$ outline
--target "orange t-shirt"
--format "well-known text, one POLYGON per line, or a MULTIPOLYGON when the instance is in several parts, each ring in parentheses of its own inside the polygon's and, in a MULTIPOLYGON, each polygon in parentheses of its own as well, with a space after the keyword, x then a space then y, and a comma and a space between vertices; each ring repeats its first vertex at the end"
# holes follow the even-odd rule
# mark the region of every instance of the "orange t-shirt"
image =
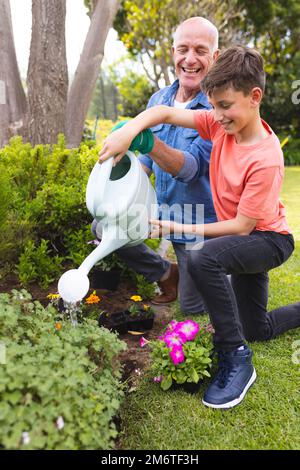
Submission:
POLYGON ((233 135, 228 135, 222 127, 214 119, 213 111, 195 111, 195 123, 197 131, 204 140, 211 140, 213 144, 210 163, 210 181, 214 205, 219 221, 234 219, 238 212, 248 217, 258 219, 256 229, 260 231, 272 231, 280 233, 291 233, 286 220, 284 207, 279 199, 284 173, 284 166, 283 155, 278 138, 266 122, 262 120, 262 124, 270 135, 258 143, 247 146, 237 144, 233 135))

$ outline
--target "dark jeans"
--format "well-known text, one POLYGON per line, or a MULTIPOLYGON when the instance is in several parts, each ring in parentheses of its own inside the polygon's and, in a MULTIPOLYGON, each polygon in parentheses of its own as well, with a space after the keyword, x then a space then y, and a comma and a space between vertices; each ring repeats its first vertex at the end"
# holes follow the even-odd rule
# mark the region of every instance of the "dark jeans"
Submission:
MULTIPOLYGON (((131 247, 125 247, 115 251, 127 264, 127 265, 138 273, 143 274, 149 282, 159 281, 170 265, 170 263, 148 247, 143 243, 139 245, 131 247)), ((173 247, 177 258, 179 273, 179 294, 181 311, 185 314, 198 314, 206 310, 201 296, 194 282, 187 269, 187 258, 188 250, 185 250, 185 244, 173 243, 173 247)))
POLYGON ((245 344, 245 340, 254 341, 260 341, 270 339, 285 331, 300 326, 300 302, 289 306, 279 308, 267 313, 268 289, 268 271, 280 265, 287 260, 294 250, 294 241, 292 235, 285 235, 272 232, 253 231, 249 236, 225 236, 206 241, 202 249, 195 251, 190 251, 188 257, 188 268, 200 293, 201 293, 209 312, 211 321, 215 330, 214 341, 216 349, 231 350, 245 344), (231 282, 227 279, 227 274, 231 274, 231 282))

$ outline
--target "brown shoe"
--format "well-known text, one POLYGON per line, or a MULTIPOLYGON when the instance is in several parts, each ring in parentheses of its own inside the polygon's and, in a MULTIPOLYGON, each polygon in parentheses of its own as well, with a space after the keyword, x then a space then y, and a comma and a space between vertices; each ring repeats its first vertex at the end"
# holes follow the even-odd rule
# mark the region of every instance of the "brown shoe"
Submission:
POLYGON ((159 305, 169 304, 177 299, 178 292, 178 288, 179 276, 178 267, 176 263, 171 263, 171 268, 169 277, 164 281, 157 282, 158 285, 162 293, 150 301, 154 304, 159 305))

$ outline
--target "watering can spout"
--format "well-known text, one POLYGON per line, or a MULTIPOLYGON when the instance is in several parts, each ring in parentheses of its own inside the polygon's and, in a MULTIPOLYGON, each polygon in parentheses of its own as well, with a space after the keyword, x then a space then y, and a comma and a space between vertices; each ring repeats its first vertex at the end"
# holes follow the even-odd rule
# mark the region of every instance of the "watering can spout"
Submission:
POLYGON ((101 242, 89 255, 83 262, 78 269, 73 269, 66 272, 60 278, 58 285, 58 291, 60 295, 65 301, 73 303, 81 300, 88 292, 90 285, 88 277, 89 272, 95 264, 109 254, 127 244, 128 240, 127 238, 121 230, 118 231, 118 236, 116 237, 116 227, 110 227, 103 230, 101 242))
POLYGON ((128 240, 123 231, 119 227, 117 235, 116 233, 116 227, 113 226, 103 230, 102 235, 102 239, 99 245, 91 252, 78 269, 83 273, 87 275, 94 265, 100 260, 107 256, 114 251, 120 248, 128 243, 128 240))

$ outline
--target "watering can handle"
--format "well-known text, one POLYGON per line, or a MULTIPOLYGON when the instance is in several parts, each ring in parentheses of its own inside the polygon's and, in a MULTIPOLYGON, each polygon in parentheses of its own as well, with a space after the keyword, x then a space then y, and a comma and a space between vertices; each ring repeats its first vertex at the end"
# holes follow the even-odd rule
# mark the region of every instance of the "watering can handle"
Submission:
POLYGON ((111 172, 113 164, 113 158, 110 158, 101 164, 97 162, 94 166, 89 178, 86 191, 86 199, 87 207, 91 214, 95 217, 97 209, 104 199, 105 192, 107 183, 109 179, 111 172))
POLYGON ((99 172, 99 183, 100 183, 98 189, 99 195, 99 201, 103 201, 105 193, 105 189, 111 173, 113 166, 114 159, 113 158, 109 158, 109 159, 100 164, 98 163, 99 167, 100 165, 99 172), (100 182, 100 178, 101 178, 101 182, 100 182))

